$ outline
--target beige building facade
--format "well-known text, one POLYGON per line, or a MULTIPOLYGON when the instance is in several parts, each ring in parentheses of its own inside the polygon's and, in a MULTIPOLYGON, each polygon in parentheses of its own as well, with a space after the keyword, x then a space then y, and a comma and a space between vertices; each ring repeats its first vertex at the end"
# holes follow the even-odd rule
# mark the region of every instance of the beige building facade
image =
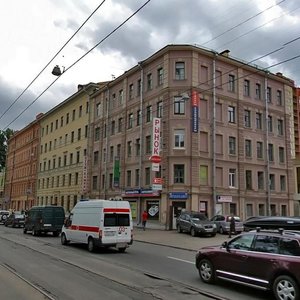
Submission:
POLYGON ((92 83, 85 85, 79 85, 77 92, 45 114, 40 122, 41 132, 40 137, 39 160, 37 186, 37 205, 62 205, 68 213, 79 200, 86 197, 89 184, 87 174, 87 153, 89 129, 90 113, 89 96, 94 90, 98 88, 97 84, 92 83))
POLYGON ((88 154, 90 165, 89 171, 90 183, 89 198, 122 198, 130 201, 134 217, 139 221, 142 210, 147 209, 150 219, 159 221, 169 228, 174 228, 176 216, 183 209, 201 211, 210 217, 217 213, 241 215, 242 220, 254 215, 294 215, 294 194, 295 182, 292 161, 295 152, 293 120, 293 95, 294 83, 279 73, 273 74, 255 66, 251 66, 231 57, 229 51, 218 53, 189 45, 170 45, 165 47, 95 92, 92 97, 91 130, 90 145, 88 154), (160 127, 159 154, 162 162, 155 163, 151 162, 155 138, 153 133, 154 123, 158 118, 160 127))

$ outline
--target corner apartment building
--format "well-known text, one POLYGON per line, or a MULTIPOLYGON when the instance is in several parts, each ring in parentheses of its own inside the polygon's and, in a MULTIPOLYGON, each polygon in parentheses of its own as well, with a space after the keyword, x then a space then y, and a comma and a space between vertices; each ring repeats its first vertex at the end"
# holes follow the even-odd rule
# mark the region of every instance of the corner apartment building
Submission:
POLYGON ((0 209, 6 209, 6 203, 4 195, 5 179, 5 168, 3 168, 0 172, 0 209))
POLYGON ((89 95, 100 86, 94 83, 87 84, 78 86, 78 91, 45 114, 43 116, 40 121, 41 132, 40 137, 39 161, 37 181, 37 205, 59 205, 63 206, 66 212, 70 211, 73 207, 80 199, 85 197, 88 191, 87 164, 87 154, 90 114, 89 95))
POLYGON ((4 194, 5 207, 16 210, 16 211, 27 210, 31 207, 36 204, 36 191, 37 169, 39 153, 39 143, 40 127, 39 122, 43 114, 39 114, 34 121, 29 124, 21 130, 15 132, 8 142, 8 147, 6 165, 5 187, 4 194))
POLYGON ((182 209, 202 211, 210 217, 214 214, 219 213, 240 215, 242 219, 255 215, 294 215, 294 175, 292 161, 295 151, 293 113, 293 93, 294 83, 280 73, 274 74, 231 57, 229 51, 219 53, 189 45, 168 45, 101 88, 93 96, 93 109, 91 121, 91 138, 88 157, 90 157, 90 198, 117 198, 121 197, 130 201, 134 217, 139 220, 141 212, 146 208, 151 219, 165 223, 167 228, 174 228, 176 216, 182 209), (153 123, 158 117, 160 126, 159 153, 161 160, 155 163, 148 160, 152 157, 154 144, 153 123))
POLYGON ((295 180, 295 194, 294 198, 296 204, 297 202, 295 213, 296 215, 300 215, 300 162, 300 121, 299 123, 300 117, 300 88, 295 88, 294 97, 294 101, 293 105, 294 109, 294 124, 295 146, 295 158, 294 162, 295 180))

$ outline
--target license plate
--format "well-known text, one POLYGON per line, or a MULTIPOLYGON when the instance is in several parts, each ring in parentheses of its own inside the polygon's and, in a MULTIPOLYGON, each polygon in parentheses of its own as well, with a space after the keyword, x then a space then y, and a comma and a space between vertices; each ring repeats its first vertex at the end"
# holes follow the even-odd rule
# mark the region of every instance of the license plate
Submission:
POLYGON ((212 229, 206 229, 206 232, 212 232, 214 230, 212 229))
POLYGON ((105 236, 114 236, 115 234, 115 232, 113 231, 106 231, 104 232, 105 236))
POLYGON ((127 247, 127 243, 117 243, 116 246, 116 248, 122 248, 127 247))

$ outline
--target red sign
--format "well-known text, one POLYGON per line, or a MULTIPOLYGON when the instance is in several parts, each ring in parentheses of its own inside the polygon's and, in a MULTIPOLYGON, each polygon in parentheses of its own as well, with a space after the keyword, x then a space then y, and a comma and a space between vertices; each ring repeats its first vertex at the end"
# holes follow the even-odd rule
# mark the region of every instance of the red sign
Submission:
POLYGON ((152 163, 160 163, 161 161, 161 157, 158 155, 153 155, 149 158, 152 163))
POLYGON ((153 184, 162 184, 162 180, 163 182, 162 178, 153 178, 153 184))

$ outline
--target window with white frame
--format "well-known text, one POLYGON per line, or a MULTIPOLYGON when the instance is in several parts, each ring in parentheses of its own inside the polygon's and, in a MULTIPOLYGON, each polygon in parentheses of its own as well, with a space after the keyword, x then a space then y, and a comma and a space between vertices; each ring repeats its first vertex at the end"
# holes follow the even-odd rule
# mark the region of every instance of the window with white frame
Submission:
POLYGON ((286 191, 286 176, 284 175, 280 175, 280 190, 282 191, 286 191))
POLYGON ((184 183, 184 165, 182 164, 175 164, 174 167, 174 183, 184 183))
POLYGON ((235 92, 235 75, 231 74, 229 74, 228 79, 228 91, 233 92, 235 92))
POLYGON ((141 125, 142 115, 141 110, 138 110, 137 113, 137 126, 141 125))
POLYGON ((244 81, 244 96, 250 96, 250 81, 246 79, 244 81))
POLYGON ((101 103, 97 103, 96 106, 96 113, 97 117, 100 117, 101 115, 101 110, 102 106, 101 108, 101 103))
POLYGON ((284 127, 283 120, 279 119, 277 120, 278 128, 278 135, 282 135, 281 136, 284 134, 284 127))
POLYGON ((244 123, 245 127, 250 128, 251 126, 251 114, 250 110, 244 110, 244 123))
POLYGON ((164 102, 161 101, 157 102, 157 116, 158 118, 162 118, 163 114, 163 103, 164 102))
POLYGON ((132 155, 132 141, 128 141, 127 144, 127 157, 131 157, 132 155))
POLYGON ((257 83, 256 83, 255 98, 259 100, 261 99, 261 84, 257 83))
POLYGON ((157 71, 157 82, 158 86, 162 85, 163 83, 163 68, 159 68, 157 71))
POLYGON ((175 65, 175 79, 178 80, 184 80, 185 78, 185 63, 183 62, 176 62, 175 65))
POLYGON ((256 112, 256 129, 262 129, 262 113, 256 112))
POLYGON ((267 95, 266 99, 267 97, 267 102, 270 103, 272 102, 272 92, 271 87, 267 87, 267 93, 266 97, 267 95))
POLYGON ((257 157, 258 159, 262 159, 263 157, 263 142, 259 141, 257 143, 257 157))
POLYGON ((177 148, 184 148, 185 146, 185 130, 183 129, 175 129, 174 132, 174 147, 177 148))
POLYGON ((151 122, 152 120, 152 106, 150 105, 146 107, 146 122, 151 122))
POLYGON ((245 156, 247 157, 251 157, 252 155, 252 144, 251 140, 247 139, 245 141, 245 156))
POLYGON ((122 104, 123 103, 123 99, 124 97, 123 96, 124 92, 123 94, 123 89, 122 89, 120 90, 119 91, 119 104, 122 104))
POLYGON ((229 187, 236 187, 236 169, 230 168, 229 171, 229 187))
POLYGON ((236 108, 233 106, 228 106, 228 122, 231 123, 236 123, 236 108))
POLYGON ((277 90, 277 105, 282 106, 283 104, 282 95, 282 91, 281 90, 277 90))
POLYGON ((128 127, 129 129, 133 127, 133 113, 130 113, 128 116, 128 127))

